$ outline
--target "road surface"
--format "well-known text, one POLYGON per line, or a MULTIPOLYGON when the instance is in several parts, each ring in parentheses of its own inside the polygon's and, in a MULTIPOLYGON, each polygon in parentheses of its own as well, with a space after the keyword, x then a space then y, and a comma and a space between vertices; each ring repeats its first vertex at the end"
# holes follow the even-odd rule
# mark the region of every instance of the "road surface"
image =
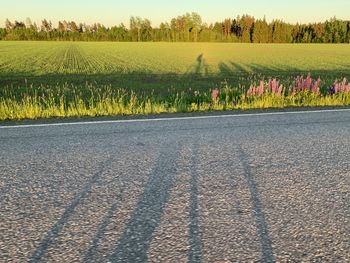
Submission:
POLYGON ((50 124, 38 125, 34 122, 24 126, 0 127, 0 262, 296 262, 350 262, 350 110, 288 113, 270 113, 230 116, 218 116, 166 119, 136 120, 50 124))

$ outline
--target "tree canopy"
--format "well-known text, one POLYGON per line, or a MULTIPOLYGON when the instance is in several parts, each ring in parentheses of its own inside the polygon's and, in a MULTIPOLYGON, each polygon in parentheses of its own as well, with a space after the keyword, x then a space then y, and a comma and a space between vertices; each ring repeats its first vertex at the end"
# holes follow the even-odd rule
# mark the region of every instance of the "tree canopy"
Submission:
POLYGON ((133 41, 137 42, 148 41, 189 42, 234 42, 257 43, 350 43, 350 22, 332 18, 322 23, 298 24, 293 24, 287 23, 281 20, 274 20, 268 24, 265 18, 261 19, 256 19, 252 16, 248 15, 238 16, 235 18, 226 18, 219 22, 211 24, 204 23, 201 17, 198 13, 192 12, 173 18, 169 21, 160 23, 159 27, 153 27, 150 19, 138 17, 131 17, 128 28, 123 24, 109 27, 96 23, 89 25, 72 21, 59 21, 56 27, 48 19, 43 19, 39 26, 34 23, 28 18, 24 21, 12 21, 6 19, 4 28, 0 28, 0 40, 40 40, 69 41, 133 41))

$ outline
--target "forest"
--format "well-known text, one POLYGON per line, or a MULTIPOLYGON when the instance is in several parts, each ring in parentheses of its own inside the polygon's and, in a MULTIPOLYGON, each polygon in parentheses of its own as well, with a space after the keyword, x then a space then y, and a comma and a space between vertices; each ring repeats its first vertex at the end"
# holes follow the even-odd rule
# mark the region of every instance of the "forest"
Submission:
POLYGON ((29 17, 24 21, 11 21, 6 19, 4 28, 0 28, 0 40, 31 40, 54 41, 105 41, 160 42, 227 42, 250 43, 350 43, 350 21, 346 21, 340 20, 334 17, 324 22, 304 24, 295 24, 287 23, 282 20, 277 19, 267 22, 266 18, 261 19, 257 19, 252 16, 248 15, 237 16, 235 19, 227 18, 219 22, 209 24, 202 21, 201 17, 198 13, 192 12, 173 18, 168 22, 161 22, 158 27, 153 27, 150 19, 131 16, 128 27, 122 23, 116 26, 107 27, 99 23, 89 25, 85 23, 78 23, 74 21, 60 21, 55 25, 47 19, 43 19, 39 25, 32 22, 29 17))

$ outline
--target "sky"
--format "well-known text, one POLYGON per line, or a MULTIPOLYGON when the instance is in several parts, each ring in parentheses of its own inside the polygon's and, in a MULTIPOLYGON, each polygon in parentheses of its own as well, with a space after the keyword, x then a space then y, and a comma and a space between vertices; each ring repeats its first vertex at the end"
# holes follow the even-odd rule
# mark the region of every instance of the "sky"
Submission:
POLYGON ((139 16, 143 18, 149 18, 152 22, 152 26, 158 26, 160 22, 170 21, 174 17, 190 12, 197 12, 202 16, 202 20, 208 24, 228 18, 234 18, 238 15, 247 14, 252 15, 257 18, 262 18, 266 16, 267 20, 277 19, 282 19, 287 22, 294 23, 298 22, 304 23, 324 21, 335 16, 340 19, 350 20, 350 0, 247 0, 131 0, 60 0, 56 1, 44 0, 11 0, 7 1, 2 1, 0 9, 0 25, 4 26, 6 18, 12 21, 17 20, 25 22, 27 16, 34 22, 40 23, 41 19, 45 18, 52 21, 55 27, 59 20, 63 20, 79 22, 83 22, 90 24, 97 22, 101 23, 107 26, 117 25, 123 23, 128 27, 130 16, 139 16))

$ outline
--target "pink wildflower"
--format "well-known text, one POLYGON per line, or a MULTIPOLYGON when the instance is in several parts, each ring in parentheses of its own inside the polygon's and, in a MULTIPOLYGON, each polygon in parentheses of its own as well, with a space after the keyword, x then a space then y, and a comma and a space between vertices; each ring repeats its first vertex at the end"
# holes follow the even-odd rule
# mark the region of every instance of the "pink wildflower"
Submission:
POLYGON ((282 83, 279 87, 276 95, 279 96, 281 96, 282 91, 283 87, 282 83))
POLYGON ((259 96, 263 95, 264 91, 264 82, 262 79, 260 82, 260 85, 258 89, 257 94, 259 96))
POLYGON ((212 101, 216 101, 218 97, 219 92, 218 89, 213 89, 211 93, 211 97, 212 101))
POLYGON ((337 80, 334 82, 334 92, 335 94, 339 93, 340 89, 339 88, 339 84, 337 80))
POLYGON ((255 94, 255 88, 253 84, 251 84, 251 85, 247 92, 247 96, 250 97, 254 96, 255 94))
POLYGON ((272 86, 272 82, 270 78, 268 81, 268 84, 267 88, 268 92, 271 92, 272 86))
POLYGON ((321 81, 319 77, 318 80, 313 83, 312 86, 312 92, 317 95, 318 93, 319 95, 319 86, 321 81))
POLYGON ((310 72, 307 76, 307 77, 304 82, 303 89, 306 90, 310 90, 312 85, 312 80, 310 72))
POLYGON ((272 93, 275 94, 277 92, 278 88, 278 83, 276 79, 273 79, 272 83, 270 84, 272 85, 271 88, 272 93))

